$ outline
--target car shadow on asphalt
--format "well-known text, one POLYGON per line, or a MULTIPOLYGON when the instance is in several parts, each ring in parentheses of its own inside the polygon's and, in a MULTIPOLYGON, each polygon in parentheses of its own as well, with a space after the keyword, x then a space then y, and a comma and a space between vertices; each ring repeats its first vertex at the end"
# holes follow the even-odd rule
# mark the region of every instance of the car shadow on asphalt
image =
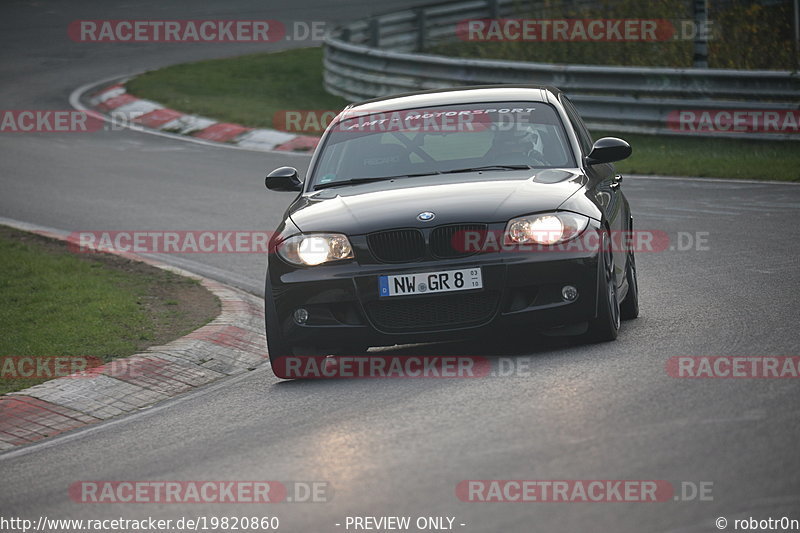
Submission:
MULTIPOLYGON (((548 355, 567 355, 582 346, 592 346, 575 337, 548 336, 532 332, 529 336, 503 340, 482 338, 464 341, 403 345, 371 348, 366 354, 329 356, 333 358, 377 358, 396 359, 405 361, 411 358, 420 358, 427 361, 440 359, 452 361, 459 358, 473 358, 480 372, 493 372, 497 367, 501 360, 505 360, 548 355)), ((338 375, 325 378, 312 370, 311 375, 290 379, 283 379, 275 384, 281 387, 295 387, 314 382, 323 383, 346 381, 361 381, 365 376, 338 375)), ((378 376, 382 379, 393 379, 406 378, 410 376, 378 376)), ((316 368, 321 368, 322 362, 328 358, 316 357, 316 368)), ((331 366, 336 368, 336 362, 330 361, 331 366)), ((366 376, 372 378, 376 376, 366 376)))

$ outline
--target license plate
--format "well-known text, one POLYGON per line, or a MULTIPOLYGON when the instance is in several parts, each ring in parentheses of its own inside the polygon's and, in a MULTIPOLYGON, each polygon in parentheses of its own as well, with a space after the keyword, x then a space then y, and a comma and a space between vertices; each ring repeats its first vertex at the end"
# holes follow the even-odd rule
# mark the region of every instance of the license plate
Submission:
POLYGON ((379 296, 384 297, 411 295, 432 294, 464 290, 479 289, 483 287, 481 269, 477 267, 465 269, 434 272, 379 276, 379 296))

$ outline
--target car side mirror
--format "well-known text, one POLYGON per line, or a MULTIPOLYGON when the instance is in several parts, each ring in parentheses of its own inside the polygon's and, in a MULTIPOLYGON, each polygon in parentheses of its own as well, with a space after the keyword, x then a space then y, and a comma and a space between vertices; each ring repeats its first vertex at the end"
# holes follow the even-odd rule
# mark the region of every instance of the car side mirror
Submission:
POLYGON ((631 146, 625 141, 621 139, 612 137, 605 137, 598 140, 594 143, 591 152, 585 157, 586 164, 591 165, 602 163, 609 163, 625 159, 631 155, 632 151, 631 146))
POLYGON ((268 189, 275 191, 283 192, 302 191, 302 182, 299 177, 297 169, 290 167, 280 167, 269 174, 265 180, 265 184, 268 189))

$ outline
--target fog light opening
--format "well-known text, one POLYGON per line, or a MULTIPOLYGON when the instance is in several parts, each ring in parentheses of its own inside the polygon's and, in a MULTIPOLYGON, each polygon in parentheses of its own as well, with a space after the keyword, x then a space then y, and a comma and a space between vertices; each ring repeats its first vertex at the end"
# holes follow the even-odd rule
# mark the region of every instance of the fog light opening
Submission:
POLYGON ((564 301, 571 302, 575 301, 578 297, 578 291, 576 287, 569 285, 565 285, 562 289, 561 293, 564 301))
POLYGON ((293 316, 294 320, 297 324, 301 325, 305 324, 308 320, 309 314, 307 310, 303 308, 299 308, 295 310, 293 316))

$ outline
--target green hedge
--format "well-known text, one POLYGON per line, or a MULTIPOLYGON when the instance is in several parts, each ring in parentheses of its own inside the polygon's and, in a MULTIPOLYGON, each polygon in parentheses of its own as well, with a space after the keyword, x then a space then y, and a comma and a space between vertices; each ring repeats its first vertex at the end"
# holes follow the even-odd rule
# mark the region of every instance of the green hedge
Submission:
MULTIPOLYGON (((791 2, 785 0, 780 4, 764 6, 755 1, 733 0, 710 0, 708 16, 712 33, 709 45, 709 68, 794 70, 798 60, 794 51, 792 22, 793 10, 791 2)), ((431 46, 426 51, 430 53, 459 57, 512 60, 550 63, 637 66, 656 66, 682 68, 693 67, 693 40, 671 40, 659 42, 600 42, 592 41, 558 42, 523 41, 467 42, 460 40, 431 46)), ((545 0, 545 7, 534 9, 530 4, 523 2, 516 4, 514 18, 551 19, 571 18, 630 19, 668 19, 678 28, 680 21, 693 20, 692 0, 602 0, 598 8, 576 8, 570 0, 545 0)))

